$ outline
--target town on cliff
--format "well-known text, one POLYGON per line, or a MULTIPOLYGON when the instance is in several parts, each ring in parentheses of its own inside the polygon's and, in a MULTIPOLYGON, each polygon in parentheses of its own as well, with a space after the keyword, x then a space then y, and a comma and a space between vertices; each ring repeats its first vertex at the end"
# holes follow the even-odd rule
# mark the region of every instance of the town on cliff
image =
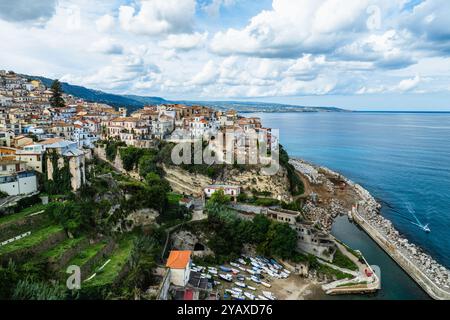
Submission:
POLYGON ((115 108, 106 104, 87 101, 64 93, 58 80, 49 89, 41 82, 10 72, 0 71, 0 279, 0 299, 85 299, 234 300, 317 299, 326 294, 350 294, 373 293, 382 289, 380 275, 364 258, 364 253, 349 247, 330 233, 333 220, 340 215, 345 215, 362 227, 432 298, 450 299, 450 272, 413 244, 408 243, 379 212, 380 206, 361 186, 330 170, 289 156, 279 143, 277 129, 264 127, 259 118, 243 116, 232 110, 219 111, 204 105, 161 104, 145 106, 130 113, 126 108, 115 108))

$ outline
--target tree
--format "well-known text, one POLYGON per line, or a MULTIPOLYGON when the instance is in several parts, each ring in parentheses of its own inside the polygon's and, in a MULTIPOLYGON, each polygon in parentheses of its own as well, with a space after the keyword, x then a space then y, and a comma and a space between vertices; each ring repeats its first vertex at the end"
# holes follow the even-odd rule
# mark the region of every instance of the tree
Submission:
POLYGON ((65 102, 62 96, 63 91, 62 90, 61 84, 58 79, 54 80, 54 81, 51 86, 52 96, 50 99, 50 103, 52 107, 56 108, 60 108, 65 107, 65 102))
POLYGON ((229 196, 225 195, 225 193, 223 189, 219 189, 213 193, 209 201, 212 203, 216 203, 219 204, 224 205, 228 204, 231 200, 231 199, 229 196))
POLYGON ((286 223, 272 222, 269 229, 267 233, 266 240, 262 245, 263 253, 268 255, 272 255, 280 257, 284 259, 289 258, 295 255, 297 244, 297 236, 295 231, 286 223))

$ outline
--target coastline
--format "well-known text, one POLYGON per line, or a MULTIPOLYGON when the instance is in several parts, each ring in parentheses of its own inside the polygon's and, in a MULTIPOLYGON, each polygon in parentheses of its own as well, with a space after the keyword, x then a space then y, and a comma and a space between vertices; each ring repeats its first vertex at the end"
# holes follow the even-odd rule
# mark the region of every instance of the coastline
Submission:
POLYGON ((450 271, 438 263, 429 255, 416 245, 411 243, 398 232, 389 220, 380 215, 380 210, 381 206, 368 191, 358 184, 334 171, 322 166, 318 166, 307 162, 301 159, 292 159, 291 161, 297 165, 304 168, 304 171, 296 170, 306 176, 310 182, 317 183, 321 175, 319 171, 325 172, 329 175, 337 177, 346 182, 348 186, 352 188, 358 196, 358 200, 355 206, 349 214, 350 218, 366 232, 379 246, 432 298, 438 300, 450 300, 450 271))

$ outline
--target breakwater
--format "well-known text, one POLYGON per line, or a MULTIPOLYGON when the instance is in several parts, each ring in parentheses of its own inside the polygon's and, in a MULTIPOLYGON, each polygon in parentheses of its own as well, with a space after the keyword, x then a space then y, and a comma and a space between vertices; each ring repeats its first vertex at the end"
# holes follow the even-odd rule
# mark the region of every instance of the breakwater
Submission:
POLYGON ((436 261, 429 255, 416 245, 411 243, 398 232, 389 220, 380 215, 380 204, 374 199, 370 193, 361 186, 331 170, 321 167, 321 169, 332 175, 338 176, 346 181, 347 184, 352 187, 360 198, 351 213, 352 218, 394 261, 434 299, 441 300, 450 300, 450 271, 436 261))

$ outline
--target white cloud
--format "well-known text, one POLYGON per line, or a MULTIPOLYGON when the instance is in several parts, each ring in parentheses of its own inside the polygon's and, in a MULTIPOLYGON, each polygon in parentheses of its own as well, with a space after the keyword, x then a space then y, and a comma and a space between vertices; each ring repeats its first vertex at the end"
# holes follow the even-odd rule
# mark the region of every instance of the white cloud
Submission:
POLYGON ((236 0, 213 0, 208 4, 204 5, 202 8, 208 15, 213 16, 218 16, 222 7, 229 7, 235 4, 236 0))
POLYGON ((123 29, 129 32, 144 35, 154 36, 166 33, 182 33, 191 32, 193 20, 195 13, 195 0, 141 0, 138 8, 130 6, 121 6, 119 10, 119 20, 123 29))
POLYGON ((115 40, 111 38, 103 38, 92 45, 91 49, 95 52, 106 54, 122 54, 124 50, 123 46, 115 40))
POLYGON ((211 84, 218 78, 219 74, 217 67, 214 62, 210 59, 204 66, 200 72, 194 76, 191 82, 191 84, 196 85, 207 85, 211 84))
POLYGON ((197 32, 192 34, 174 34, 168 35, 166 39, 160 42, 160 46, 167 49, 173 49, 185 51, 191 50, 199 47, 205 44, 209 33, 199 33, 197 32))
POLYGON ((405 79, 399 82, 399 83, 396 88, 399 91, 403 92, 410 91, 414 89, 420 84, 421 80, 421 79, 420 75, 417 75, 413 78, 405 79))
POLYGON ((95 21, 97 29, 99 32, 106 32, 110 31, 114 28, 116 24, 116 20, 111 15, 107 14, 108 15, 104 15, 98 19, 95 21))

